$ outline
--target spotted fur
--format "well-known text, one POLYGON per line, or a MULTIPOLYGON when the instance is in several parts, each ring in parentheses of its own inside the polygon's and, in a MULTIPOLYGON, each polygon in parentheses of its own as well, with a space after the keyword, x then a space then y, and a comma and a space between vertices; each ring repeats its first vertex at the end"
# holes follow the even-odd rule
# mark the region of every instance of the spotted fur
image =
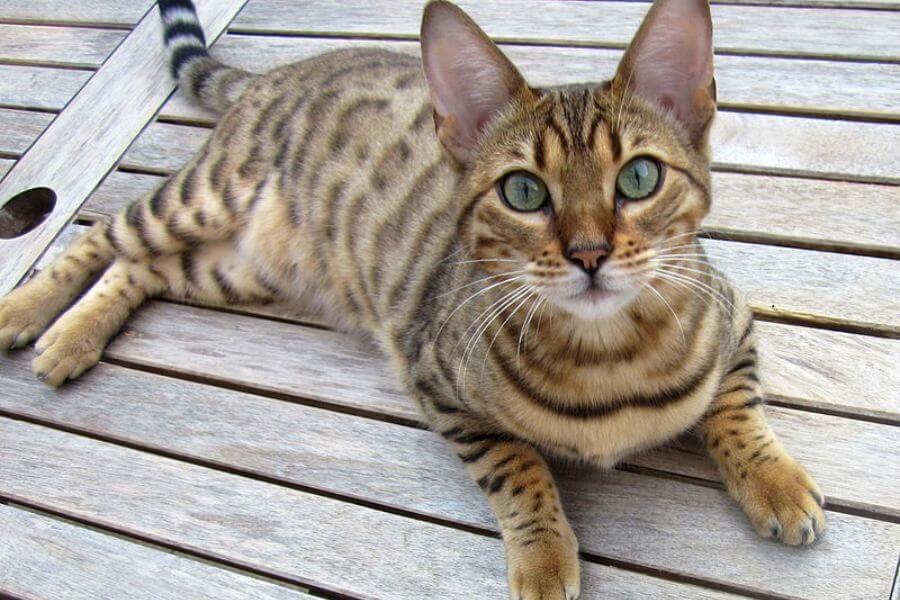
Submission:
MULTIPOLYGON (((463 13, 445 1, 429 4, 423 28, 427 81, 419 58, 378 49, 340 50, 256 76, 210 59, 190 1, 164 0, 160 7, 172 56, 172 73, 199 102, 223 116, 197 157, 154 192, 90 232, 0 304, 0 346, 23 346, 55 321, 37 342, 34 372, 52 386, 78 376, 98 360, 105 345, 140 302, 161 293, 221 304, 281 301, 318 308, 343 327, 368 332, 378 341, 433 429, 450 443, 489 501, 498 519, 507 549, 511 594, 518 598, 575 598, 580 588, 576 538, 567 521, 545 455, 608 467, 632 453, 664 442, 693 427, 701 432, 727 486, 759 532, 791 544, 810 543, 823 528, 822 494, 801 467, 791 459, 766 423, 750 311, 740 294, 710 265, 695 235, 711 203, 707 134, 714 112, 715 88, 710 73, 686 100, 669 95, 656 105, 638 92, 646 82, 631 80, 665 11, 691 11, 708 27, 708 6, 697 0, 657 0, 612 82, 542 89, 528 87, 513 66, 463 13), (475 112, 500 97, 502 107, 472 133, 434 76, 444 27, 454 28, 493 70, 499 90, 474 90, 475 112), (650 154, 663 165, 663 181, 652 197, 625 203, 616 193, 616 174, 631 158, 650 154), (544 180, 552 200, 541 212, 518 213, 504 203, 497 183, 512 170, 527 170, 544 180), (579 252, 602 264, 589 274, 579 252), (70 309, 65 306, 87 287, 87 292, 70 309)), ((490 72, 476 83, 490 88, 490 72)))

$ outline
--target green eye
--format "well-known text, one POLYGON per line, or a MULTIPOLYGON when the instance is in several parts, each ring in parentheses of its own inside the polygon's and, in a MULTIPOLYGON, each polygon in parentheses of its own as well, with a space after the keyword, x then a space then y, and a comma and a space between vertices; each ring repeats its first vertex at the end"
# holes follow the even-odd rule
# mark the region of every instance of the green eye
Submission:
POLYGON ((537 177, 525 171, 519 171, 508 174, 502 181, 500 187, 503 198, 508 205, 515 210, 526 212, 535 211, 543 207, 548 199, 549 195, 546 185, 537 177))
POLYGON ((660 180, 660 167, 656 160, 649 157, 638 157, 627 163, 618 174, 617 181, 617 191, 624 199, 637 200, 650 196, 656 189, 660 180))

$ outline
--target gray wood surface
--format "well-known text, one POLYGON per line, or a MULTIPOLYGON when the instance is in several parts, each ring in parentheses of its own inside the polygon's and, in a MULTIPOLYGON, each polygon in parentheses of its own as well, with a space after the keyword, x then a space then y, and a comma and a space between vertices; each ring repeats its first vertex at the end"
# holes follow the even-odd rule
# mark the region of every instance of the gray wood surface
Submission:
MULTIPOLYGON (((4 459, 0 464, 0 496, 15 498, 26 497, 31 503, 166 543, 175 544, 306 584, 353 595, 397 600, 430 598, 506 598, 503 550, 499 540, 200 467, 24 423, 2 419, 0 423, 0 444, 4 459)), ((588 591, 582 598, 618 597, 729 598, 725 594, 589 563, 583 563, 583 583, 588 591)), ((884 588, 879 568, 865 568, 858 574, 876 578, 860 582, 866 592, 884 588)), ((861 533, 872 536, 893 535, 889 529, 865 526, 861 533)), ((879 542, 865 545, 880 561, 879 542)), ((475 497, 475 490, 459 490, 475 497)))
POLYGON ((0 505, 0 529, 4 532, 0 539, 0 595, 5 593, 24 598, 80 600, 167 600, 245 600, 249 598, 275 600, 307 599, 312 597, 303 592, 175 554, 108 535, 63 521, 6 505, 0 505))
MULTIPOLYGON (((837 57, 897 61, 900 54, 900 41, 894 33, 900 28, 900 13, 879 11, 779 8, 727 5, 713 5, 712 10, 716 48, 720 52, 837 57)), ((647 10, 647 4, 638 2, 576 2, 561 0, 462 0, 458 3, 492 36, 504 40, 623 47, 630 39, 647 10)), ((235 20, 231 28, 239 32, 308 34, 318 33, 413 37, 418 34, 423 0, 371 0, 367 2, 335 3, 328 0, 311 0, 301 3, 290 0, 252 0, 235 20)))
MULTIPOLYGON (((267 455, 277 451, 266 444, 258 447, 257 435, 274 436, 274 443, 280 444, 300 428, 311 430, 301 455, 318 446, 322 455, 311 464, 301 462, 295 468, 328 471, 324 463, 346 448, 348 462, 360 447, 372 448, 371 464, 385 464, 385 473, 375 474, 341 465, 347 481, 342 493, 353 493, 352 482, 372 481, 373 488, 389 488, 388 474, 395 470, 414 473, 423 448, 403 441, 402 427, 311 408, 295 409, 284 402, 250 396, 114 367, 100 367, 83 382, 66 387, 61 394, 43 388, 29 373, 26 356, 19 355, 7 364, 9 373, 0 378, 10 397, 0 399, 0 409, 113 438, 179 451, 223 464, 244 464, 238 459, 242 451, 267 455), (178 443, 199 437, 217 439, 217 450, 199 452, 178 443), (284 427, 285 435, 275 434, 284 427)), ((900 472, 900 442, 895 427, 776 407, 768 409, 773 428, 796 457, 808 468, 828 496, 830 505, 900 520, 900 491, 895 484, 900 472)), ((649 466, 661 471, 719 482, 714 466, 704 456, 687 456, 677 450, 659 450, 625 461, 628 465, 649 466)), ((369 405, 376 419, 395 415, 392 405, 379 406, 377 396, 369 405)), ((158 351, 175 354, 184 362, 203 361, 197 352, 188 355, 177 348, 157 347, 158 351)), ((297 459, 281 454, 278 465, 266 468, 265 473, 279 473, 297 459)), ((207 380, 218 380, 222 372, 206 372, 207 380)), ((391 503, 405 505, 405 496, 397 496, 391 503)), ((435 449, 444 443, 435 436, 435 449)), ((328 487, 323 479, 314 484, 328 487)), ((248 381, 247 389, 256 387, 248 381)))
POLYGON ((826 326, 857 327, 896 337, 900 336, 900 315, 897 310, 897 299, 900 295, 900 271, 893 260, 782 247, 715 240, 703 241, 715 266, 721 269, 747 298, 757 313, 779 318, 789 317, 802 318, 826 326))
POLYGON ((62 108, 90 77, 92 73, 89 71, 20 65, 0 65, 0 104, 7 106, 58 111, 62 108))
MULTIPOLYGON (((900 76, 900 66, 893 64, 826 61, 820 60, 734 56, 717 56, 716 61, 717 93, 720 107, 810 113, 864 116, 895 120, 900 119, 900 91, 891 82, 900 76), (853 94, 847 94, 847 81, 854 81, 853 94)), ((259 72, 342 47, 377 46, 413 54, 418 54, 418 43, 413 41, 256 36, 228 34, 214 44, 214 54, 222 60, 252 71, 259 72)), ((610 49, 553 47, 503 44, 502 47, 533 85, 547 85, 601 81, 612 77, 622 52, 610 49)), ((176 116, 209 116, 185 103, 180 95, 180 101, 166 104, 162 114, 176 116)))
MULTIPOLYGON (((841 121, 759 114, 721 112, 713 127, 711 144, 714 150, 714 168, 764 173, 772 173, 879 183, 900 183, 900 157, 891 151, 900 143, 900 125, 841 121)), ((204 142, 210 129, 157 122, 148 127, 137 139, 123 159, 122 165, 162 172, 175 170, 185 164, 204 142)))
MULTIPOLYGON (((6 293, 17 283, 82 204, 175 87, 168 73, 168 55, 162 43, 162 24, 158 14, 148 14, 43 133, 0 183, 0 202, 4 203, 13 196, 34 186, 37 182, 56 191, 56 207, 43 224, 20 238, 0 241, 0 252, 14 258, 0 263, 0 294, 6 293), (85 127, 87 114, 99 126, 85 127)), ((198 7, 200 17, 211 40, 215 39, 243 4, 243 0, 230 0, 219 2, 204 2, 198 7)))
POLYGON ((129 0, 125 2, 118 0, 67 0, 63 2, 56 0, 4 0, 0 5, 0 19, 25 22, 71 22, 96 25, 103 24, 133 25, 155 4, 155 0, 129 0))
POLYGON ((0 61, 75 67, 95 67, 102 63, 107 57, 125 37, 126 32, 121 31, 87 28, 53 27, 30 25, 16 25, 0 23, 0 61))

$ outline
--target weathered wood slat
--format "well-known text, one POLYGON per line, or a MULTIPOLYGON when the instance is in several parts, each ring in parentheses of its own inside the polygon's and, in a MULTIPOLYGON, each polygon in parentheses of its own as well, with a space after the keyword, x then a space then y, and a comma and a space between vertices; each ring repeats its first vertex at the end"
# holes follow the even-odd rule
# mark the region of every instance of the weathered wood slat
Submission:
MULTIPOLYGON (((315 446, 323 456, 295 468, 328 471, 324 464, 341 449, 350 447, 357 460, 364 460, 357 447, 372 448, 371 464, 385 463, 385 470, 400 469, 412 473, 424 449, 414 444, 407 454, 401 426, 310 408, 286 408, 281 401, 256 398, 226 390, 214 390, 197 384, 114 367, 100 366, 84 382, 65 386, 61 395, 42 386, 30 373, 27 352, 4 360, 5 368, 0 380, 6 393, 0 397, 0 410, 133 443, 149 444, 161 449, 173 449, 216 462, 241 464, 235 444, 266 456, 269 451, 254 438, 258 435, 273 436, 268 439, 282 439, 276 432, 310 431, 302 453, 315 446), (198 453, 178 444, 198 437, 215 439, 220 449, 198 453)), ((811 471, 827 494, 830 505, 900 520, 900 491, 894 483, 900 473, 900 442, 895 427, 775 407, 769 409, 771 424, 793 454, 811 471)), ((629 459, 627 463, 718 482, 719 478, 709 459, 664 448, 629 459)), ((372 481, 373 475, 340 465, 346 479, 342 492, 352 493, 351 481, 372 481)), ((159 343, 157 352, 180 354, 185 361, 195 360, 181 349, 159 343)), ((373 366, 386 372, 386 362, 372 355, 373 366)), ((385 404, 385 417, 393 412, 394 406, 385 404)), ((372 409, 379 410, 377 394, 372 401, 372 409)), ((209 372, 208 379, 220 377, 222 372, 209 372)), ((331 370, 339 370, 341 364, 333 361, 331 370)), ((444 442, 435 436, 436 448, 444 442)), ((387 480, 380 487, 389 488, 387 480)), ((400 497, 393 502, 404 504, 400 497)))
MULTIPOLYGON (((73 215, 174 88, 174 83, 168 75, 168 57, 162 42, 162 22, 154 11, 145 17, 44 132, 0 183, 0 204, 17 194, 37 185, 49 187, 57 192, 56 207, 43 224, 20 238, 0 241, 0 251, 14 259, 0 263, 0 295, 11 289, 28 270, 41 253, 73 215), (102 125, 96 127, 84 127, 87 119, 102 125)), ((230 0, 226 2, 203 2, 199 7, 200 18, 210 38, 215 39, 242 6, 244 0, 230 0)))
POLYGON ((10 159, 0 159, 0 180, 11 168, 15 161, 10 159))
POLYGON ((128 32, 101 29, 85 28, 51 27, 24 25, 0 24, 0 61, 9 62, 39 63, 49 65, 76 67, 93 67, 101 64, 124 38, 128 32))
POLYGON ((18 156, 25 152, 34 141, 45 129, 53 119, 53 115, 45 113, 10 109, 0 109, 0 153, 18 156))
MULTIPOLYGON (((138 535, 198 551, 306 584, 354 595, 395 599, 446 598, 506 598, 502 545, 499 540, 391 514, 131 450, 24 423, 1 420, 0 442, 5 460, 0 465, 0 493, 138 535)), ((586 599, 604 597, 727 598, 734 596, 585 562, 583 570, 586 599)), ((883 524, 848 516, 846 530, 880 538, 865 548, 874 552, 873 561, 883 564, 880 545, 894 534, 883 524)), ((854 578, 864 576, 863 591, 883 589, 882 570, 877 565, 855 565, 842 571, 854 578)), ((461 492, 473 495, 474 490, 462 488, 461 492)))
POLYGON ((900 270, 893 260, 755 244, 710 240, 703 242, 715 266, 721 269, 748 299, 755 312, 775 318, 802 319, 816 324, 868 330, 892 337, 900 337, 900 322, 897 311, 897 299, 900 295, 900 270))
POLYGON ((65 598, 69 600, 120 600, 124 598, 163 600, 201 599, 216 600, 240 600, 248 598, 279 600, 298 600, 312 598, 308 594, 201 562, 132 542, 6 505, 0 505, 0 586, 0 595, 8 594, 25 598, 65 598))
MULTIPOLYGON (((900 65, 735 56, 718 56, 716 60, 717 92, 721 108, 846 115, 895 120, 900 119, 900 91, 891 82, 900 77, 900 65), (853 93, 848 93, 847 81, 854 81, 853 93)), ((373 45, 418 55, 418 42, 397 41, 259 36, 229 34, 214 45, 214 54, 223 61, 256 72, 260 72, 338 48, 373 45)), ((509 45, 501 46, 533 85, 550 85, 604 80, 612 77, 621 54, 620 50, 509 45)), ((183 96, 179 95, 162 109, 162 116, 181 118, 210 118, 207 113, 185 102, 183 96)))
MULTIPOLYGON (((712 6, 716 47, 719 52, 834 57, 897 61, 900 54, 900 43, 894 34, 900 27, 900 13, 881 11, 778 8, 726 5, 712 6)), ((622 47, 628 43, 647 10, 647 4, 634 2, 579 2, 544 0, 494 0, 490 2, 463 0, 458 3, 494 38, 559 45, 588 45, 622 47)), ((297 3, 292 0, 251 0, 230 28, 240 32, 305 34, 317 33, 415 37, 419 34, 422 0, 374 0, 363 3, 336 3, 320 0, 297 3)))
MULTIPOLYGON (((764 58, 740 56, 721 56, 716 59, 718 97, 722 108, 848 116, 900 121, 900 90, 890 83, 900 77, 900 65, 888 64, 764 58), (854 81, 853 93, 847 93, 847 81, 854 81)), ((256 36, 229 34, 215 44, 215 56, 231 64, 259 72, 338 48, 376 45, 398 51, 418 53, 418 42, 396 41, 256 36)), ((522 70, 532 84, 547 85, 603 80, 612 76, 621 54, 621 50, 505 45, 504 50, 522 70)), ((71 82, 88 79, 88 72, 20 65, 1 67, 0 85, 17 90, 21 98, 9 93, 5 104, 28 106, 28 97, 41 93, 42 108, 60 109, 79 86, 67 96, 61 98, 56 88, 74 86, 71 82)), ((161 115, 168 118, 211 120, 209 114, 188 104, 180 94, 163 108, 161 115)))
POLYGON ((36 108, 57 111, 62 109, 65 105, 91 76, 89 71, 18 65, 0 65, 0 104, 13 107, 36 108))
POLYGON ((897 401, 900 379, 896 365, 900 363, 900 341, 847 333, 758 321, 755 325, 760 357, 760 373, 768 393, 776 400, 792 405, 827 411, 860 415, 900 424, 900 406, 897 401))
POLYGON ((109 24, 126 25, 134 25, 155 2, 155 0, 130 0, 126 3, 119 0, 67 0, 63 3, 56 0, 4 0, 0 6, 0 20, 10 20, 26 22, 68 22, 97 25, 109 24))

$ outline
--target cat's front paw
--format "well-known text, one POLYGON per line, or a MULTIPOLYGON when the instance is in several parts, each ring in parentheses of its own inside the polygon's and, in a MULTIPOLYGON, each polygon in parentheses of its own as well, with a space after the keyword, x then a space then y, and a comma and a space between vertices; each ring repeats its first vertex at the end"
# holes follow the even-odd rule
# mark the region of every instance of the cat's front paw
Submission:
POLYGON ((738 473, 728 481, 729 491, 736 497, 758 533, 764 537, 776 538, 789 545, 811 544, 825 528, 825 517, 822 509, 824 498, 818 486, 800 465, 784 452, 776 462, 769 461, 738 473))
POLYGON ((108 340, 90 320, 82 320, 67 313, 51 327, 38 341, 35 347, 37 355, 32 363, 32 370, 38 378, 53 387, 58 387, 67 379, 75 379, 99 361, 103 350, 108 340))
POLYGON ((533 540, 511 541, 508 545, 507 555, 510 595, 513 600, 576 600, 580 594, 580 569, 578 559, 578 544, 573 533, 569 532, 566 536, 550 535, 533 540))
POLYGON ((0 300, 0 353, 24 346, 37 337, 45 328, 54 315, 45 309, 40 297, 35 297, 27 285, 13 291, 6 297, 0 300))

